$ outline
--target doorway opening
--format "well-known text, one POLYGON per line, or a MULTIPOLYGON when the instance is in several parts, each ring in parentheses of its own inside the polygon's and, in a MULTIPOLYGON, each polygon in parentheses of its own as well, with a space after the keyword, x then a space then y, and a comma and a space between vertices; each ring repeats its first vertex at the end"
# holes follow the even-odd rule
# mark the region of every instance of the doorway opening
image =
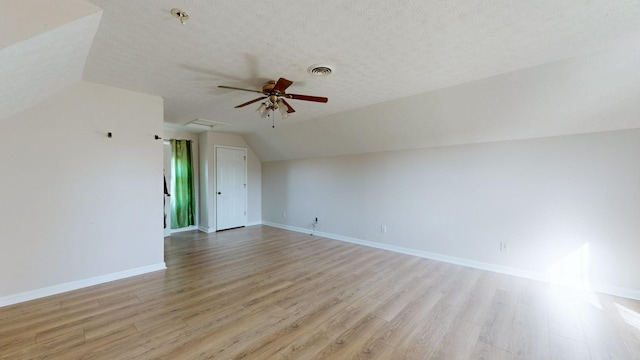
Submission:
POLYGON ((171 236, 171 233, 192 230, 196 230, 197 204, 195 197, 195 184, 193 150, 193 142, 190 140, 176 140, 172 139, 164 142, 164 174, 167 191, 165 192, 164 213, 165 218, 164 237, 171 236))

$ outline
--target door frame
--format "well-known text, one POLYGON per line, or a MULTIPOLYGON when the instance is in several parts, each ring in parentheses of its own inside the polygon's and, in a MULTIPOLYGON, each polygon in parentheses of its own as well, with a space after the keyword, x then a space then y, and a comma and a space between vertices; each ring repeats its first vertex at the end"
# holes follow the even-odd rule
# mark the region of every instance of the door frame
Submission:
POLYGON ((244 219, 244 224, 241 226, 246 226, 248 219, 248 153, 247 148, 243 147, 239 147, 222 145, 214 145, 214 149, 213 184, 213 205, 214 211, 215 230, 219 232, 218 215, 218 198, 217 194, 218 190, 218 149, 221 148, 237 150, 243 150, 245 159, 244 166, 244 181, 245 187, 244 189, 245 193, 244 206, 245 210, 244 219))

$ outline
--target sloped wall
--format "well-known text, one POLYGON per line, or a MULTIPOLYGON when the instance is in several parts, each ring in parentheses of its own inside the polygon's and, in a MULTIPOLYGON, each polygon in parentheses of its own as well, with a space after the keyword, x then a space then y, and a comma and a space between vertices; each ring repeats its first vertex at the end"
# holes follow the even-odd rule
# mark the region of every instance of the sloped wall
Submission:
POLYGON ((161 135, 163 123, 163 100, 157 97, 86 82, 82 82, 34 107, 0 123, 0 147, 2 171, 0 184, 0 305, 10 303, 111 279, 164 268, 162 210, 162 142, 154 139, 155 134, 161 135), (112 139, 106 136, 112 131, 112 139))
POLYGON ((2 2, 3 9, 0 19, 0 81, 3 85, 0 89, 0 122, 64 90, 73 84, 81 80, 89 52, 102 17, 102 9, 79 0, 62 0, 53 2, 46 0, 7 0, 2 2))

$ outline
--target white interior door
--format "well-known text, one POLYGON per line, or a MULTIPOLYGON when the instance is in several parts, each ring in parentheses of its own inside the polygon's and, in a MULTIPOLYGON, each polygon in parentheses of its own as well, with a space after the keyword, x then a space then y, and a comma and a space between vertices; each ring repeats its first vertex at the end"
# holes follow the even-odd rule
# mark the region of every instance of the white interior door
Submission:
POLYGON ((216 191, 214 196, 216 197, 216 230, 223 230, 247 225, 246 224, 246 201, 247 197, 246 156, 246 149, 239 148, 223 147, 215 147, 216 155, 216 191))

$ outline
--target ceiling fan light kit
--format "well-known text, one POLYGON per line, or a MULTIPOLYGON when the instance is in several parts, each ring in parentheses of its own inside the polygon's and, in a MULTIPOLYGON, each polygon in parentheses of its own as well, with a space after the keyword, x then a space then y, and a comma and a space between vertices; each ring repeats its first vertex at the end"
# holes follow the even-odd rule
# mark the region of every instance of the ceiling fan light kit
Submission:
POLYGON ((289 94, 284 91, 294 83, 284 78, 280 78, 277 82, 273 80, 268 81, 262 88, 262 90, 256 90, 220 85, 219 88, 223 88, 237 90, 259 93, 265 95, 239 105, 234 108, 240 108, 265 99, 255 111, 263 118, 267 118, 276 110, 278 109, 283 119, 287 118, 289 115, 295 111, 285 99, 290 99, 324 103, 328 102, 328 98, 315 96, 295 94, 289 94))
POLYGON ((278 107, 279 112, 280 111, 283 120, 284 119, 288 118, 288 111, 289 109, 282 99, 278 99, 277 103, 278 107))
POLYGON ((256 112, 263 118, 267 118, 269 109, 267 108, 267 104, 268 103, 264 102, 256 109, 256 112))
POLYGON ((276 109, 280 112, 282 119, 288 118, 288 114, 289 108, 282 99, 277 99, 277 102, 272 102, 271 99, 268 99, 259 106, 255 111, 263 118, 267 118, 272 117, 272 127, 275 127, 275 120, 272 115, 276 109))

